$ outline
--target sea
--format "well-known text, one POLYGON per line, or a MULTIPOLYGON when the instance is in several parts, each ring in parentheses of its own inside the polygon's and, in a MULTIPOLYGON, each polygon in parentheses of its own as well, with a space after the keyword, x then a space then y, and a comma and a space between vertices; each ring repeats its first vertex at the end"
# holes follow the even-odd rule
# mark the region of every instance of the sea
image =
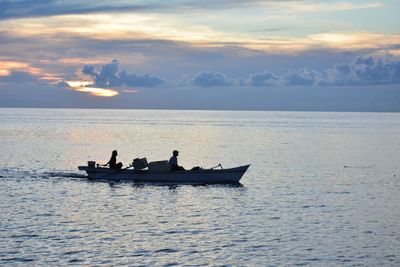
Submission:
POLYGON ((37 109, 1 108, 0 113, 0 266, 9 266, 285 266, 400 266, 400 113, 293 112, 251 111, 126 110, 94 109, 37 109), (180 151, 179 164, 187 168, 195 166, 210 168, 221 164, 224 168, 252 164, 238 185, 189 185, 91 181, 77 167, 90 161, 105 164, 115 148, 118 152, 118 160, 126 166, 135 158, 146 157, 148 161, 168 160, 175 148, 180 151))

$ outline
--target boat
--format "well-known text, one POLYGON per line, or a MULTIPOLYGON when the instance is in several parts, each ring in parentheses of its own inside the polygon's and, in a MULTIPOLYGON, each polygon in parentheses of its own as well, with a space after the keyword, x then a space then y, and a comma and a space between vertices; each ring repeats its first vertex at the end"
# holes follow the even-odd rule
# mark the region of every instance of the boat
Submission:
POLYGON ((201 184, 238 184, 240 180, 249 167, 251 165, 245 165, 237 167, 224 169, 208 169, 188 170, 173 171, 169 170, 138 170, 126 168, 124 169, 118 170, 97 166, 78 166, 78 169, 87 173, 89 179, 94 180, 110 180, 117 181, 121 180, 137 182, 164 183, 178 183, 201 184))

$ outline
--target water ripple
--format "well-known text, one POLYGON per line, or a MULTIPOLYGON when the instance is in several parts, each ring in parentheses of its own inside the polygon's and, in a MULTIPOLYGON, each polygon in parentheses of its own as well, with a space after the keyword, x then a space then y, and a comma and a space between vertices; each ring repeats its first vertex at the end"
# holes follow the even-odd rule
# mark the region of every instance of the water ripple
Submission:
POLYGON ((400 182, 398 171, 400 119, 398 114, 242 112, 49 110, 0 110, 0 163, 0 260, 0 266, 54 266, 77 265, 100 266, 328 266, 400 266, 399 194, 400 182), (240 162, 253 163, 240 186, 220 185, 207 186, 95 182, 87 181, 84 174, 76 170, 76 166, 94 158, 99 162, 107 161, 111 149, 118 149, 124 163, 144 154, 151 161, 165 159, 176 146, 182 151, 180 162, 185 166, 203 165, 212 166, 223 160, 224 166, 234 166, 240 162))

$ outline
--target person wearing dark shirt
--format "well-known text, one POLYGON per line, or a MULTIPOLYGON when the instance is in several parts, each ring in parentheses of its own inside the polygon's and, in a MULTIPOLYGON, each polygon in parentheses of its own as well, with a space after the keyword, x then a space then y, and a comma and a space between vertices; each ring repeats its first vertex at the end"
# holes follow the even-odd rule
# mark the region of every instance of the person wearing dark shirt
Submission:
POLYGON ((110 159, 108 163, 102 166, 107 166, 107 165, 112 169, 116 169, 118 170, 122 168, 123 164, 121 162, 117 163, 117 154, 118 156, 117 150, 113 150, 115 151, 112 151, 112 154, 110 159))
POLYGON ((170 158, 169 163, 169 169, 172 170, 185 170, 184 167, 178 165, 178 163, 177 156, 179 155, 179 151, 175 150, 173 152, 173 156, 170 158))

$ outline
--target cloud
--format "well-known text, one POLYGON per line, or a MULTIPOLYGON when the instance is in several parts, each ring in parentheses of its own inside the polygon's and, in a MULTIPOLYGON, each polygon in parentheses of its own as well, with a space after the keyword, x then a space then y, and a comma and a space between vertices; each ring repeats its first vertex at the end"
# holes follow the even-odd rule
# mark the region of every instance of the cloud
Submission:
POLYGON ((345 63, 338 63, 327 69, 322 71, 312 70, 305 68, 301 68, 297 70, 290 70, 286 73, 282 75, 278 75, 268 71, 251 74, 240 85, 256 87, 277 86, 312 86, 323 85, 327 86, 332 85, 340 86, 363 85, 375 85, 400 84, 400 58, 390 55, 381 56, 371 55, 364 55, 358 56, 349 62, 345 63))
MULTIPOLYGON (((0 35, 8 33, 10 38, 21 37, 29 38, 39 37, 39 42, 43 42, 43 35, 49 36, 45 40, 56 43, 59 48, 61 43, 54 42, 59 39, 62 43, 74 41, 73 38, 94 40, 99 43, 104 43, 113 41, 137 43, 144 40, 144 45, 153 45, 148 41, 165 41, 167 45, 173 43, 186 44, 195 47, 211 48, 230 47, 237 47, 270 53, 297 53, 322 47, 346 50, 351 50, 363 48, 382 48, 400 44, 400 35, 396 33, 396 29, 386 28, 376 32, 372 32, 367 28, 363 30, 356 30, 351 27, 344 30, 340 27, 335 29, 318 26, 313 31, 307 23, 287 21, 282 25, 280 21, 271 24, 270 33, 254 31, 253 20, 257 21, 264 19, 258 15, 246 17, 239 30, 235 31, 221 28, 213 19, 207 18, 200 22, 190 18, 193 16, 183 16, 182 12, 171 17, 171 12, 141 13, 133 12, 122 15, 104 10, 102 13, 93 15, 79 14, 64 16, 56 16, 40 18, 29 18, 14 20, 0 21, 0 35), (286 29, 284 33, 278 31, 286 29)), ((234 27, 237 22, 233 20, 229 23, 234 27)), ((269 24, 267 20, 257 26, 269 24)), ((316 24, 326 25, 324 21, 320 21, 316 24)), ((115 58, 122 58, 120 55, 115 58)))
POLYGON ((219 9, 234 8, 240 6, 246 6, 259 3, 266 0, 253 0, 244 2, 235 0, 213 1, 179 1, 167 3, 163 1, 155 1, 148 3, 151 1, 128 1, 124 0, 104 1, 91 0, 81 1, 44 0, 39 1, 35 0, 5 0, 0 2, 0 20, 16 18, 30 18, 65 15, 99 13, 111 13, 144 12, 176 12, 176 10, 204 10, 219 9))
POLYGON ((121 74, 120 72, 120 77, 124 77, 125 76, 126 85, 132 87, 155 87, 164 84, 164 80, 162 78, 148 74, 141 75, 133 74, 135 73, 122 75, 122 74, 126 72, 122 72, 121 74))
POLYGON ((41 83, 44 83, 44 81, 50 82, 54 82, 60 78, 55 74, 47 72, 41 68, 31 66, 29 63, 20 61, 4 61, 0 60, 0 77, 1 81, 6 82, 20 83, 23 82, 31 82, 34 80, 41 83))
POLYGON ((322 74, 317 71, 310 71, 306 68, 302 68, 298 70, 289 70, 286 74, 282 75, 278 75, 268 71, 266 71, 249 75, 248 77, 242 85, 255 87, 278 86, 310 86, 318 84, 321 79, 322 74))
POLYGON ((270 85, 274 85, 278 83, 280 79, 280 77, 271 72, 267 71, 266 71, 259 73, 255 73, 250 75, 245 83, 245 85, 256 87, 262 87, 270 85))
POLYGON ((330 68, 319 70, 311 70, 305 67, 290 70, 282 74, 277 74, 271 71, 255 72, 243 78, 228 79, 225 75, 219 72, 204 71, 198 73, 192 77, 185 76, 181 81, 174 83, 178 86, 192 86, 205 87, 228 86, 257 87, 274 87, 297 86, 341 86, 364 85, 377 85, 400 84, 400 57, 392 55, 367 55, 355 56, 350 62, 342 63, 336 63, 330 68))
POLYGON ((43 72, 40 68, 36 68, 25 62, 13 61, 1 61, 0 59, 0 76, 5 76, 9 75, 12 71, 23 72, 29 73, 32 75, 38 75, 42 73, 43 72))
POLYGON ((383 57, 375 56, 359 56, 349 63, 340 64, 336 64, 331 68, 326 71, 325 83, 333 85, 373 85, 396 84, 400 84, 400 58, 389 55, 383 57))
POLYGON ((285 12, 297 12, 295 13, 304 12, 329 12, 347 10, 367 9, 374 8, 379 8, 384 6, 384 4, 379 2, 365 3, 354 3, 342 1, 332 1, 329 3, 325 3, 328 1, 318 3, 318 1, 303 0, 299 1, 268 1, 262 4, 263 5, 269 8, 273 8, 285 10, 285 12))
POLYGON ((166 82, 163 79, 157 76, 149 74, 140 75, 133 73, 129 73, 124 70, 119 71, 119 61, 115 59, 110 63, 102 65, 98 71, 94 65, 86 65, 82 68, 81 73, 89 77, 93 80, 93 84, 90 86, 107 87, 118 87, 122 86, 135 87, 154 87, 162 85, 166 82))
POLYGON ((81 72, 86 75, 93 76, 97 75, 96 74, 96 70, 94 66, 95 65, 85 65, 82 70, 81 72))
POLYGON ((225 86, 233 85, 233 84, 227 77, 220 73, 216 72, 210 72, 206 71, 204 72, 200 72, 196 75, 195 75, 191 81, 191 84, 197 86, 204 87, 225 86))
POLYGON ((209 0, 203 1, 188 0, 184 1, 169 1, 167 4, 166 1, 128 1, 124 0, 102 1, 95 0, 77 1, 49 0, 4 0, 0 2, 0 20, 16 18, 28 18, 52 16, 78 14, 101 13, 110 13, 121 12, 125 13, 134 11, 137 12, 175 12, 181 10, 201 10, 224 9, 234 8, 246 6, 259 6, 265 2, 275 2, 275 0, 265 1, 267 0, 250 0, 246 1, 234 0, 229 0, 213 1, 209 0))
POLYGON ((38 17, 73 14, 80 14, 100 12, 122 12, 135 11, 154 9, 159 5, 138 4, 128 3, 125 1, 117 0, 108 2, 104 1, 87 0, 83 2, 79 1, 72 1, 50 0, 44 0, 40 1, 32 0, 6 0, 0 2, 0 19, 22 18, 31 17, 38 17))
POLYGON ((310 71, 306 68, 300 68, 302 69, 296 71, 292 70, 291 70, 286 74, 282 77, 284 84, 288 85, 301 86, 305 86, 316 85, 322 78, 322 74, 316 71, 310 71))
POLYGON ((83 70, 93 69, 92 72, 95 78, 95 85, 97 86, 104 87, 108 87, 121 86, 123 83, 123 79, 120 79, 118 69, 119 62, 115 59, 110 62, 112 63, 102 65, 102 66, 99 73, 95 73, 94 66, 86 65, 83 70))

